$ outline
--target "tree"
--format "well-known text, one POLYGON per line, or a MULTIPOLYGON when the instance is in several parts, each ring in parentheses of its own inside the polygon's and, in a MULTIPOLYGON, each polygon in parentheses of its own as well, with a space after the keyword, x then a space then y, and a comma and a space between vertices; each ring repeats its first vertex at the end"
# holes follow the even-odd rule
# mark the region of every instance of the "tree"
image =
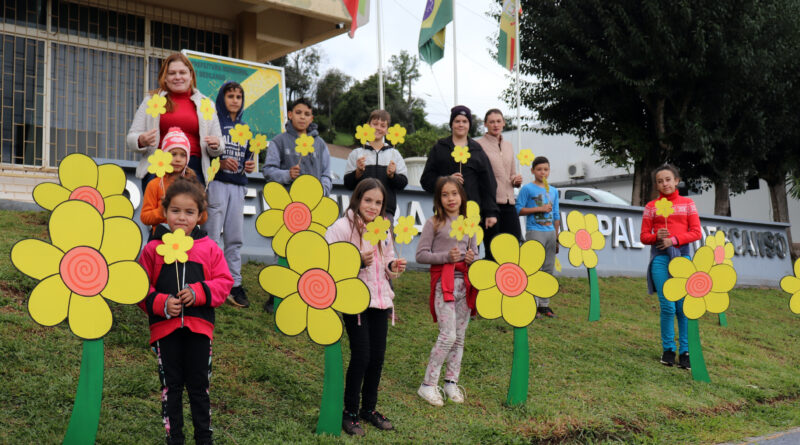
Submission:
POLYGON ((331 127, 335 130, 332 120, 333 109, 340 97, 346 92, 348 87, 353 80, 350 76, 335 68, 332 68, 326 72, 324 76, 317 82, 315 89, 315 97, 318 110, 318 114, 326 114, 331 124, 331 127))
POLYGON ((412 84, 421 77, 419 70, 419 60, 417 56, 411 56, 407 51, 402 50, 399 55, 392 55, 389 62, 390 66, 389 75, 389 79, 394 82, 399 84, 399 89, 402 96, 407 90, 406 99, 407 104, 412 102, 412 84))
POLYGON ((287 99, 290 102, 302 97, 309 97, 316 78, 319 76, 319 68, 321 60, 321 52, 316 48, 312 47, 308 47, 303 49, 271 61, 272 65, 279 66, 284 68, 285 84, 287 99))

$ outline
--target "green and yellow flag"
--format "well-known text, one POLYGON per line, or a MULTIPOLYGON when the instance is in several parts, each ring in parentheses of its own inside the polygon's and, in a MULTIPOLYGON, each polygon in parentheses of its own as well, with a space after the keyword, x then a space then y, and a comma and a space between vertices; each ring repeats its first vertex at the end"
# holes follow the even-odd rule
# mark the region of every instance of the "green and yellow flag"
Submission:
POLYGON ((500 21, 500 27, 497 59, 499 63, 511 71, 514 69, 516 53, 516 46, 518 43, 516 39, 517 18, 516 11, 520 7, 519 0, 504 0, 500 21))
POLYGON ((419 44, 418 43, 420 58, 427 63, 432 64, 441 59, 444 55, 445 33, 445 28, 448 23, 452 21, 453 13, 453 5, 452 0, 427 0, 426 6, 420 31, 419 44))

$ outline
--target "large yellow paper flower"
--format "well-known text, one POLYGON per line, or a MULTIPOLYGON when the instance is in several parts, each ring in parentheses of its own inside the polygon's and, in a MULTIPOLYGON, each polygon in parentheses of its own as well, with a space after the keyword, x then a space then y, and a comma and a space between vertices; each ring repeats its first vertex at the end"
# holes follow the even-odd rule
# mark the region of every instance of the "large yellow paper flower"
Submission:
POLYGON ((156 247, 156 253, 164 257, 165 264, 171 264, 177 261, 184 264, 188 259, 188 252, 193 246, 194 239, 186 235, 183 229, 179 228, 173 233, 165 233, 162 237, 163 244, 156 247))
POLYGON ((305 134, 298 137, 295 141, 296 145, 295 150, 298 153, 302 156, 305 156, 309 154, 314 152, 314 138, 306 134, 305 134))
POLYGON ((715 264, 727 264, 733 266, 732 259, 734 255, 734 247, 732 243, 725 241, 725 233, 719 229, 714 235, 709 235, 705 241, 705 245, 711 248, 714 252, 714 258, 715 264))
POLYGON ((114 164, 106 164, 98 166, 90 157, 77 153, 73 153, 64 158, 60 163, 58 172, 60 183, 44 183, 37 185, 33 191, 33 197, 37 204, 48 210, 52 210, 61 203, 68 200, 78 200, 87 202, 96 208, 105 218, 116 217, 132 218, 134 211, 131 201, 123 194, 125 189, 126 179, 124 171, 118 166, 114 164))
POLYGON ((409 244, 415 235, 416 236, 419 232, 415 225, 415 219, 413 215, 403 216, 398 218, 398 222, 393 229, 395 236, 395 242, 402 244, 409 244))
POLYGON ((666 198, 661 198, 655 202, 656 211, 656 215, 662 216, 666 219, 674 213, 673 205, 671 201, 666 198))
POLYGON ((465 232, 468 237, 476 237, 476 244, 481 245, 484 235, 484 231, 480 224, 481 217, 479 205, 474 201, 469 200, 467 204, 465 223, 465 232))
POLYGON ((692 260, 681 257, 676 257, 669 262, 669 272, 672 277, 665 282, 663 289, 664 297, 670 301, 677 301, 684 298, 683 309, 685 315, 691 319, 697 319, 707 312, 720 313, 725 312, 729 305, 729 298, 728 293, 735 285, 737 278, 734 268, 726 264, 715 264, 713 250, 707 246, 703 246, 696 251, 692 260))
POLYGON ((451 154, 456 163, 466 164, 471 155, 467 146, 455 146, 451 154))
POLYGON ((501 234, 493 238, 490 247, 495 261, 479 260, 472 264, 468 273, 470 284, 479 290, 476 302, 477 311, 484 318, 495 319, 501 316, 513 327, 525 327, 534 320, 538 308, 534 297, 549 298, 558 292, 558 282, 552 275, 540 270, 545 258, 545 250, 541 243, 534 241, 527 241, 520 247, 517 238, 510 234, 501 234))
POLYGON ((263 236, 272 238, 272 247, 275 253, 282 257, 286 257, 286 245, 292 234, 309 229, 324 236, 327 228, 333 224, 339 215, 339 207, 333 199, 323 196, 323 187, 316 177, 309 175, 301 175, 292 184, 289 192, 280 184, 276 182, 269 182, 264 186, 263 194, 270 208, 259 215, 256 222, 256 230, 263 236))
POLYGON ((146 113, 152 117, 157 118, 161 115, 166 113, 166 109, 165 106, 167 101, 166 97, 162 96, 158 94, 154 94, 147 102, 147 108, 146 113))
POLYGON ((220 171, 220 161, 219 157, 212 159, 212 160, 208 169, 207 170, 207 182, 210 183, 214 179, 216 174, 220 171))
POLYGON ((405 142, 405 135, 407 134, 407 130, 403 127, 398 124, 396 124, 389 128, 386 135, 386 139, 394 146, 405 142))
POLYGON ((286 253, 288 268, 276 265, 268 266, 260 272, 259 281, 264 290, 283 299, 276 313, 276 325, 281 332, 291 336, 298 335, 307 329, 311 340, 321 345, 329 345, 338 341, 342 334, 342 324, 336 311, 348 314, 359 314, 368 308, 371 294, 365 284, 357 278, 361 263, 360 253, 353 244, 346 242, 337 242, 329 245, 319 233, 305 231, 292 235, 287 244, 286 253))
POLYGON ((250 140, 249 151, 250 151, 257 155, 263 150, 267 148, 269 144, 266 138, 266 135, 262 134, 257 134, 254 138, 250 140))
POLYGON ((367 224, 363 238, 374 246, 385 240, 387 238, 388 232, 391 222, 387 219, 380 216, 377 216, 374 220, 367 224))
POLYGON ((161 150, 156 150, 148 158, 149 165, 147 171, 150 173, 155 175, 160 178, 164 177, 167 173, 171 173, 175 170, 171 163, 173 157, 171 153, 161 150))
POLYGON ((533 153, 530 149, 521 149, 517 156, 521 166, 531 166, 535 157, 533 153))
POLYGON ((568 231, 561 231, 558 237, 559 243, 566 248, 569 248, 569 261, 575 268, 583 264, 588 268, 593 268, 597 266, 598 260, 595 250, 600 250, 604 248, 605 244, 605 238, 599 231, 599 225, 597 217, 593 214, 584 215, 577 211, 573 210, 568 214, 567 219, 568 231))
POLYGON ((202 115, 204 120, 212 120, 214 115, 216 112, 214 105, 209 98, 204 98, 201 102, 200 111, 202 115))
POLYGON ((800 314, 800 258, 794 264, 794 276, 791 275, 783 277, 780 282, 781 288, 786 292, 791 294, 790 305, 790 310, 796 314, 800 314))
POLYGON ((11 252, 11 259, 17 269, 34 279, 41 280, 31 293, 28 302, 28 310, 34 321, 45 326, 55 326, 68 317, 71 332, 84 339, 96 339, 105 335, 112 326, 112 315, 105 298, 121 304, 134 304, 143 299, 149 290, 149 282, 146 272, 136 261, 141 245, 141 233, 137 225, 131 219, 120 217, 103 218, 96 208, 83 201, 71 200, 59 204, 52 212, 49 223, 49 231, 52 244, 36 239, 25 239, 15 244, 11 252))
POLYGON ((232 143, 238 144, 244 146, 253 136, 251 130, 247 124, 236 124, 235 127, 229 130, 229 134, 231 138, 232 143))
POLYGON ((463 215, 459 215, 458 218, 451 223, 451 230, 448 237, 454 238, 459 241, 463 239, 466 234, 466 221, 463 215))
POLYGON ((355 137, 363 145, 367 143, 367 142, 371 142, 375 140, 375 129, 368 124, 358 125, 356 130, 355 137))

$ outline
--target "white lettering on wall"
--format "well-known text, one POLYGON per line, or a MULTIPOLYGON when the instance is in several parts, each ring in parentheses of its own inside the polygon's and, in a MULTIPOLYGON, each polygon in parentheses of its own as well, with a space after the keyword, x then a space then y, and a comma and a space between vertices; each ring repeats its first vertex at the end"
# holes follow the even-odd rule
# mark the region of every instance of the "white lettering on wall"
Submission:
POLYGON ((613 234, 612 247, 617 248, 622 242, 626 248, 630 248, 631 244, 628 238, 627 230, 625 226, 621 217, 615 216, 613 225, 614 229, 613 234))
POLYGON ((631 247, 638 249, 644 248, 644 244, 640 243, 639 237, 634 229, 634 225, 633 218, 629 217, 627 219, 627 224, 631 242, 631 247))

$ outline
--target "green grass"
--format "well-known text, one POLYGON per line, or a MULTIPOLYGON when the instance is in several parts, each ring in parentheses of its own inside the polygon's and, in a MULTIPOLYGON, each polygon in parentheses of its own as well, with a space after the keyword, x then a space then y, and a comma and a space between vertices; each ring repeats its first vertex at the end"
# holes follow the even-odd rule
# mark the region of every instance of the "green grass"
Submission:
MULTIPOLYGON (((727 328, 720 328, 711 315, 700 320, 702 341, 712 384, 695 383, 686 371, 659 365, 658 305, 655 296, 647 296, 643 279, 607 278, 600 280, 602 315, 600 322, 588 323, 588 284, 586 279, 560 279, 561 290, 551 303, 560 318, 534 322, 529 331, 531 354, 530 396, 525 407, 504 407, 511 363, 512 329, 501 321, 476 320, 468 327, 461 381, 468 391, 466 404, 431 407, 416 395, 437 330, 427 309, 427 273, 407 272, 396 282, 398 323, 389 329, 388 349, 377 407, 391 418, 398 431, 385 433, 366 426, 368 441, 380 443, 710 443, 732 441, 800 425, 800 354, 798 320, 788 309, 788 296, 775 289, 734 289, 727 328)), ((217 311, 211 396, 215 437, 220 444, 353 442, 351 438, 321 438, 314 435, 322 386, 323 348, 312 344, 304 334, 291 338, 275 332, 273 318, 260 309, 267 297, 255 281, 261 265, 251 263, 244 266, 245 284, 253 306, 243 311, 226 305, 217 311)), ((81 344, 63 323, 55 328, 38 327, 26 312, 25 298, 36 282, 22 278, 5 260, 0 269, 0 443, 55 443, 61 440, 68 424, 79 373, 81 344)), ((147 320, 137 307, 112 304, 115 325, 105 339, 106 352, 104 397, 97 440, 100 444, 158 443, 163 440, 156 361, 148 345, 147 320)), ((21 237, 46 236, 45 217, 36 213, 0 212, 0 255, 8 259, 10 246, 21 237)), ((191 436, 191 421, 186 408, 187 432, 191 436)), ((350 355, 344 338, 345 364, 350 355)))
POLYGON ((355 144, 354 136, 352 133, 342 132, 336 132, 336 135, 332 143, 336 145, 347 146, 351 146, 355 144))

